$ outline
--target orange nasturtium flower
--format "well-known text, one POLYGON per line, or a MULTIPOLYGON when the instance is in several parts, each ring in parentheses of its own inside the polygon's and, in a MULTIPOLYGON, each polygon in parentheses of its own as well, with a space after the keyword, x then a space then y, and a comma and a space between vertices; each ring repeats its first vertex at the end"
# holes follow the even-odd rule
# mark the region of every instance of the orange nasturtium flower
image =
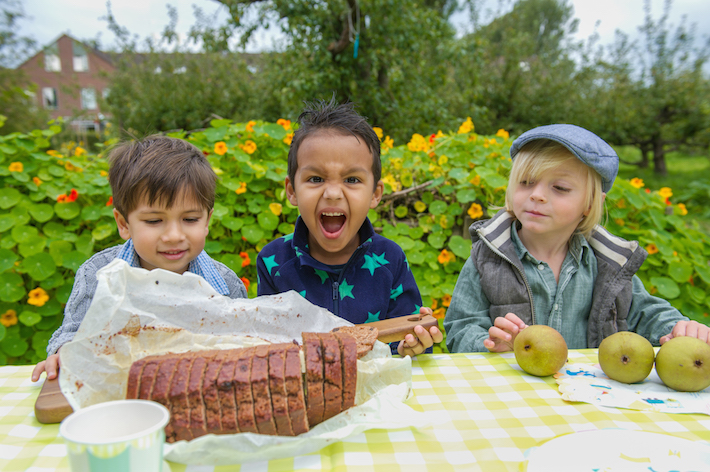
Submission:
POLYGON ((74 155, 78 157, 83 155, 87 153, 87 152, 84 148, 77 146, 74 151, 74 155))
POLYGON ((659 250, 657 246, 653 243, 649 243, 645 248, 649 255, 655 254, 659 252, 659 250))
POLYGON ((499 129, 496 134, 496 136, 501 137, 507 140, 509 137, 509 132, 503 129, 499 129))
POLYGON ((274 202, 274 203, 269 204, 269 208, 274 215, 279 216, 281 215, 282 211, 282 205, 279 203, 274 202))
POLYGON ((470 183, 476 186, 480 185, 481 181, 480 175, 476 175, 473 179, 469 180, 470 183))
POLYGON ((658 192, 660 196, 661 196, 665 199, 666 199, 670 198, 673 194, 671 188, 667 187, 662 187, 658 192))
POLYGON ((443 297, 442 301, 442 305, 445 307, 449 307, 451 302, 451 298, 452 298, 450 294, 445 294, 443 297))
POLYGON ((214 150, 215 154, 217 154, 221 156, 225 154, 228 150, 226 143, 222 141, 218 141, 220 142, 215 143, 214 150))
POLYGON ((240 144, 239 146, 242 150, 248 154, 252 154, 256 151, 257 147, 256 143, 255 142, 251 140, 247 140, 244 144, 240 144))
POLYGON ((475 129, 474 125, 470 117, 467 117, 467 118, 460 126, 458 130, 458 134, 462 134, 469 133, 475 129))
POLYGON ((106 206, 112 206, 113 204, 113 198, 114 197, 110 196, 106 204, 106 206))
POLYGON ((686 204, 680 203, 677 205, 680 212, 680 214, 684 216, 688 214, 688 211, 685 205, 686 204))
POLYGON ((240 252, 239 255, 242 259, 241 268, 251 265, 251 261, 248 253, 246 252, 240 252))
POLYGON ((29 295, 28 304, 33 305, 39 307, 43 306, 49 299, 49 296, 45 290, 40 287, 30 290, 29 295))
POLYGON ((445 265, 455 260, 455 255, 451 252, 446 249, 443 249, 440 253, 437 259, 439 263, 445 265))
POLYGON ((630 181, 630 185, 638 189, 644 187, 644 185, 645 185, 643 180, 639 178, 632 178, 630 181))
POLYGON ((412 137, 410 141, 407 145, 409 150, 414 152, 419 151, 428 151, 429 145, 426 140, 421 134, 415 133, 412 137))
POLYGON ((100 176, 105 177, 109 176, 108 175, 108 172, 103 170, 100 171, 100 176))
POLYGON ((54 150, 47 150, 46 153, 47 154, 53 157, 57 158, 63 156, 58 151, 54 150))
POLYGON ((9 309, 4 313, 0 317, 0 323, 7 328, 14 325, 18 323, 17 315, 15 310, 9 309))
POLYGON ((79 169, 71 163, 72 162, 67 161, 64 166, 67 171, 75 171, 79 169))
POLYGON ((470 207, 467 212, 471 219, 477 219, 483 216, 483 213, 481 205, 477 203, 473 203, 470 207))
POLYGON ((244 284, 246 289, 248 290, 250 285, 250 280, 245 277, 241 277, 240 279, 244 284))
POLYGON ((278 119, 277 122, 277 124, 281 125, 286 130, 292 129, 291 128, 291 122, 290 120, 282 119, 278 119))
POLYGON ((236 194, 242 194, 246 192, 247 190, 247 186, 246 182, 241 182, 239 188, 235 190, 236 194))
POLYGON ((246 131, 250 132, 254 132, 253 127, 256 123, 255 121, 249 121, 246 125, 246 131))
POLYGON ((437 319, 442 319, 444 318, 446 313, 446 309, 442 307, 433 311, 433 316, 437 319))
POLYGON ((32 180, 38 186, 39 186, 43 183, 42 180, 35 176, 32 180))
POLYGON ((376 134, 379 139, 382 140, 384 135, 383 132, 382 128, 378 127, 373 127, 373 130, 376 134))
POLYGON ((294 133, 293 132, 288 134, 284 137, 283 142, 290 146, 292 142, 294 135, 294 133))
POLYGON ((22 163, 20 162, 13 162, 8 166, 8 170, 11 172, 22 172, 24 168, 22 163))

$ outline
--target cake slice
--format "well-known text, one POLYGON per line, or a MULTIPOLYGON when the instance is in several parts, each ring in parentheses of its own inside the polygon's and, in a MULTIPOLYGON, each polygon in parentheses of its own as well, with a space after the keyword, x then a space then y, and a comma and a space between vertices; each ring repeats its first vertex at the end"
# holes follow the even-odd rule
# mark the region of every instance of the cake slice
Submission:
POLYGON ((272 404, 269 386, 269 372, 268 367, 269 345, 260 345, 255 348, 255 352, 252 363, 251 379, 253 400, 254 400, 254 413, 257 429, 260 434, 276 435, 277 431, 273 416, 272 404))
POLYGON ((190 410, 187 393, 191 370, 192 365, 197 356, 193 355, 187 355, 179 359, 168 396, 171 406, 171 421, 173 428, 173 438, 165 437, 170 442, 192 439, 192 434, 189 429, 190 421, 190 410))
POLYGON ((221 409, 221 428, 219 432, 223 434, 239 432, 237 421, 237 412, 234 387, 234 377, 236 364, 242 350, 238 349, 229 351, 220 371, 217 380, 217 386, 219 401, 221 409))
POLYGON ((307 415, 309 426, 311 428, 323 421, 324 409, 324 379, 323 360, 321 342, 320 338, 317 333, 302 333, 303 344, 305 353, 306 375, 306 395, 307 415))
POLYGON ((324 377, 325 381, 323 385, 324 397, 324 421, 340 413, 342 408, 342 374, 340 346, 337 339, 333 333, 321 333, 320 336, 323 352, 324 370, 324 377))
POLYGON ((235 389, 235 396, 237 408, 237 419, 239 430, 242 432, 258 433, 254 412, 254 403, 252 394, 251 379, 251 370, 255 349, 254 347, 245 349, 237 360, 234 377, 235 389))
POLYGON ((364 325, 352 325, 354 326, 337 327, 330 331, 333 333, 339 332, 349 334, 355 338, 357 349, 357 357, 361 358, 372 350, 379 333, 378 329, 375 327, 364 325))
POLYGON ((288 414, 290 418, 292 428, 294 435, 298 435, 309 430, 306 412, 300 357, 299 353, 301 348, 296 344, 289 344, 285 351, 285 382, 287 397, 288 414))
POLYGON ((288 414, 287 399, 287 395, 285 381, 285 349, 287 345, 283 344, 272 344, 269 348, 269 386, 274 420, 278 434, 286 436, 293 436, 293 432, 290 419, 288 414))
POLYGON ((342 411, 346 410, 354 405, 357 388, 357 346, 354 336, 339 331, 334 334, 340 345, 342 372, 342 411))

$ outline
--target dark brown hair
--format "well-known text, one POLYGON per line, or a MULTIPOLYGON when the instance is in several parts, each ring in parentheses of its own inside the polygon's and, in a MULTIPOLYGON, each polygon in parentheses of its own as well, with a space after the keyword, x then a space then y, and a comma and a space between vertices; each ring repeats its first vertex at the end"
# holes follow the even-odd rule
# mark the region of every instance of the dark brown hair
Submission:
POLYGON ((297 155, 299 148, 305 138, 322 131, 335 131, 346 135, 350 134, 365 142, 373 157, 372 168, 375 187, 381 178, 380 141, 372 127, 365 118, 357 113, 352 102, 338 104, 334 95, 329 102, 322 100, 310 103, 306 102, 304 110, 298 118, 299 127, 294 133, 288 155, 288 175, 293 185, 298 167, 297 155))
POLYGON ((192 197, 209 212, 213 207, 215 198, 216 176, 205 156, 198 148, 185 140, 158 135, 152 135, 140 140, 120 144, 111 151, 108 158, 110 164, 109 181, 112 191, 114 207, 126 218, 140 203, 144 197, 149 205, 159 202, 169 208, 175 203, 177 198, 192 197))

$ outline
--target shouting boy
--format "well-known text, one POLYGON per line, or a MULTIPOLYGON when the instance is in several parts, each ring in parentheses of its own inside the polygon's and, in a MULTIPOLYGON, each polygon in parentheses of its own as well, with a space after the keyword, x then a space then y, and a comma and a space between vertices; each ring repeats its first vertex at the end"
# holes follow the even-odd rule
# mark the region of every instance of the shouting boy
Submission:
MULTIPOLYGON (((358 324, 412 314, 431 314, 431 308, 422 307, 421 296, 403 251, 397 244, 376 233, 366 214, 380 203, 384 187, 381 177, 380 142, 372 127, 355 111, 352 103, 338 104, 333 100, 308 105, 299 118, 300 126, 294 134, 288 157, 288 175, 285 180, 286 193, 290 203, 298 207, 300 214, 293 233, 273 241, 263 248, 257 259, 258 295, 266 295, 295 290, 310 301, 353 323, 358 324)), ((415 329, 416 337, 410 334, 396 347, 399 355, 416 355, 443 339, 443 334, 434 326, 428 331, 419 325, 415 329)))

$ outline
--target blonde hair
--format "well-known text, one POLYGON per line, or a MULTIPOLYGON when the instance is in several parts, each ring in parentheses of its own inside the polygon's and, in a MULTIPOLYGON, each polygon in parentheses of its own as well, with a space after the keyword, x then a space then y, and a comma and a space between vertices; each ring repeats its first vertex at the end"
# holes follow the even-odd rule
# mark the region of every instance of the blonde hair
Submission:
MULTIPOLYGON (((505 208, 511 215, 515 216, 513 209, 513 197, 516 190, 521 181, 526 180, 536 181, 540 176, 570 160, 579 159, 560 143, 551 140, 539 139, 526 144, 515 156, 509 179, 505 200, 505 208)), ((604 211, 604 194, 602 190, 602 179, 598 172, 585 164, 587 179, 585 207, 589 209, 589 213, 581 219, 574 234, 582 234, 586 239, 590 239, 596 226, 600 224, 604 211)))

